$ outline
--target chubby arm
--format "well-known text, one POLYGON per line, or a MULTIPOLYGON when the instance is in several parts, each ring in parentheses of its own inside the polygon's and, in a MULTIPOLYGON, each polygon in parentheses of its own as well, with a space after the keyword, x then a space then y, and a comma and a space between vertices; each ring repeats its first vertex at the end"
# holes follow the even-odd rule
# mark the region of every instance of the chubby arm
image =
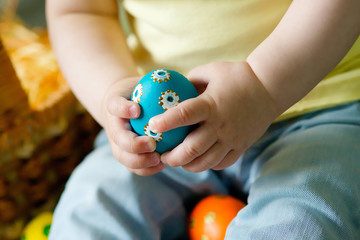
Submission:
POLYGON ((284 111, 303 97, 338 64, 350 48, 360 33, 360 1, 356 0, 329 0, 323 1, 301 0, 295 0, 291 5, 281 21, 271 35, 256 48, 248 57, 247 61, 256 75, 277 103, 281 110, 284 111))
POLYGON ((161 115, 155 117, 150 120, 150 128, 155 132, 163 132, 176 127, 190 124, 199 123, 199 127, 186 138, 183 143, 171 151, 162 155, 162 161, 172 166, 181 166, 190 171, 197 172, 209 169, 222 169, 229 166, 235 162, 241 154, 263 134, 276 117, 303 97, 328 73, 332 70, 347 52, 359 35, 360 27, 360 0, 331 0, 323 1, 301 0, 294 0, 283 18, 271 35, 266 38, 248 57, 246 62, 228 63, 213 63, 195 68, 189 74, 189 78, 202 89, 206 89, 199 97, 185 101, 161 115))
MULTIPOLYGON (((56 53, 61 68, 76 96, 102 126, 104 122, 102 111, 103 97, 111 85, 120 80, 132 77, 137 76, 135 65, 130 53, 127 47, 125 37, 121 29, 118 19, 118 9, 116 0, 105 0, 101 1, 93 0, 47 0, 47 17, 51 41, 56 53)), ((136 81, 132 82, 124 83, 124 95, 128 95, 136 81)))
POLYGON ((131 171, 140 175, 150 175, 160 171, 165 167, 160 161, 159 153, 154 152, 156 144, 152 138, 144 136, 138 136, 130 130, 129 119, 139 117, 140 111, 138 104, 128 100, 133 89, 139 79, 133 59, 127 46, 125 37, 118 21, 116 0, 47 0, 47 16, 51 41, 61 68, 73 91, 79 100, 98 122, 103 126, 107 133, 114 157, 131 171))

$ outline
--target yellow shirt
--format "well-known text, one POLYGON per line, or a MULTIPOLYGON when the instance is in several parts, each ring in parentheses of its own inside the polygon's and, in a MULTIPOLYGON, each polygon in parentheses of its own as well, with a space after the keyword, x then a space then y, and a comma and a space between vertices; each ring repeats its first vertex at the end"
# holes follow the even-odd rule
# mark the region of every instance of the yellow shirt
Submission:
MULTIPOLYGON (((127 15, 132 34, 129 35, 129 45, 142 74, 158 68, 166 68, 178 71, 186 75, 188 71, 197 66, 215 61, 238 61, 245 60, 250 53, 273 31, 290 5, 292 1, 287 0, 167 0, 123 0, 123 5, 127 15)), ((360 99, 360 37, 350 51, 336 68, 305 97, 285 112, 279 119, 287 118, 308 112, 360 99)))

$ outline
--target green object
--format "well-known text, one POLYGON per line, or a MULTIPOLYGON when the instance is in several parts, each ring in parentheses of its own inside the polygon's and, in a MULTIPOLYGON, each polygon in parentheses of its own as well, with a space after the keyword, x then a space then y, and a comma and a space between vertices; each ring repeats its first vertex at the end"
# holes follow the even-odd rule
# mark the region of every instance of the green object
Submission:
POLYGON ((47 225, 46 225, 43 230, 44 235, 47 237, 49 236, 51 224, 47 225))

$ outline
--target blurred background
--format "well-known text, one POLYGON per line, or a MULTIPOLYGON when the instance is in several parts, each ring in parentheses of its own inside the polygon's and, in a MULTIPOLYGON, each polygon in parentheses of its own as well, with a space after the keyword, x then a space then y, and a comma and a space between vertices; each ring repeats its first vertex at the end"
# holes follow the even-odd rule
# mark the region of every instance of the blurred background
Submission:
POLYGON ((21 18, 24 22, 30 26, 39 27, 45 27, 46 25, 45 12, 45 0, 0 0, 0 13, 3 13, 5 8, 10 4, 16 6, 16 14, 21 17, 21 18))
MULTIPOLYGON (((18 7, 16 12, 18 16, 20 16, 23 21, 30 26, 44 27, 46 26, 45 11, 45 0, 19 0, 18 7)), ((1 0, 4 1, 6 0, 1 0)))
POLYGON ((46 240, 49 232, 52 213, 67 180, 73 170, 93 147, 93 142, 100 128, 73 95, 60 71, 50 45, 46 31, 45 8, 45 0, 0 0, 0 240, 46 240))

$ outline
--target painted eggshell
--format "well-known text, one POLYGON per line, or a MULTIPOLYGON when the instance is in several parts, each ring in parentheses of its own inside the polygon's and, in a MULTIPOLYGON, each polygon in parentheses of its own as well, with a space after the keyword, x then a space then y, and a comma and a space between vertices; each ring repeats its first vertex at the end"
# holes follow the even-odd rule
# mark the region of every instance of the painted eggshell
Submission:
POLYGON ((21 239, 22 240, 47 240, 49 235, 51 225, 53 216, 52 212, 43 212, 28 223, 24 229, 21 239))
POLYGON ((192 130, 193 126, 184 126, 162 133, 153 133, 150 129, 148 124, 150 119, 155 116, 163 113, 169 109, 176 106, 181 102, 187 99, 197 97, 198 93, 195 87, 189 80, 179 73, 175 71, 166 69, 157 69, 146 74, 135 87, 131 96, 131 100, 139 104, 141 109, 141 113, 138 119, 130 119, 131 125, 136 133, 140 135, 146 135, 154 138, 157 142, 156 151, 161 154, 172 149, 181 143, 190 131, 192 130))
POLYGON ((247 205, 238 199, 229 195, 219 194, 215 194, 206 197, 199 201, 193 209, 190 214, 189 219, 189 223, 188 227, 190 240, 224 240, 227 228, 230 223, 236 216, 239 211, 247 205))

